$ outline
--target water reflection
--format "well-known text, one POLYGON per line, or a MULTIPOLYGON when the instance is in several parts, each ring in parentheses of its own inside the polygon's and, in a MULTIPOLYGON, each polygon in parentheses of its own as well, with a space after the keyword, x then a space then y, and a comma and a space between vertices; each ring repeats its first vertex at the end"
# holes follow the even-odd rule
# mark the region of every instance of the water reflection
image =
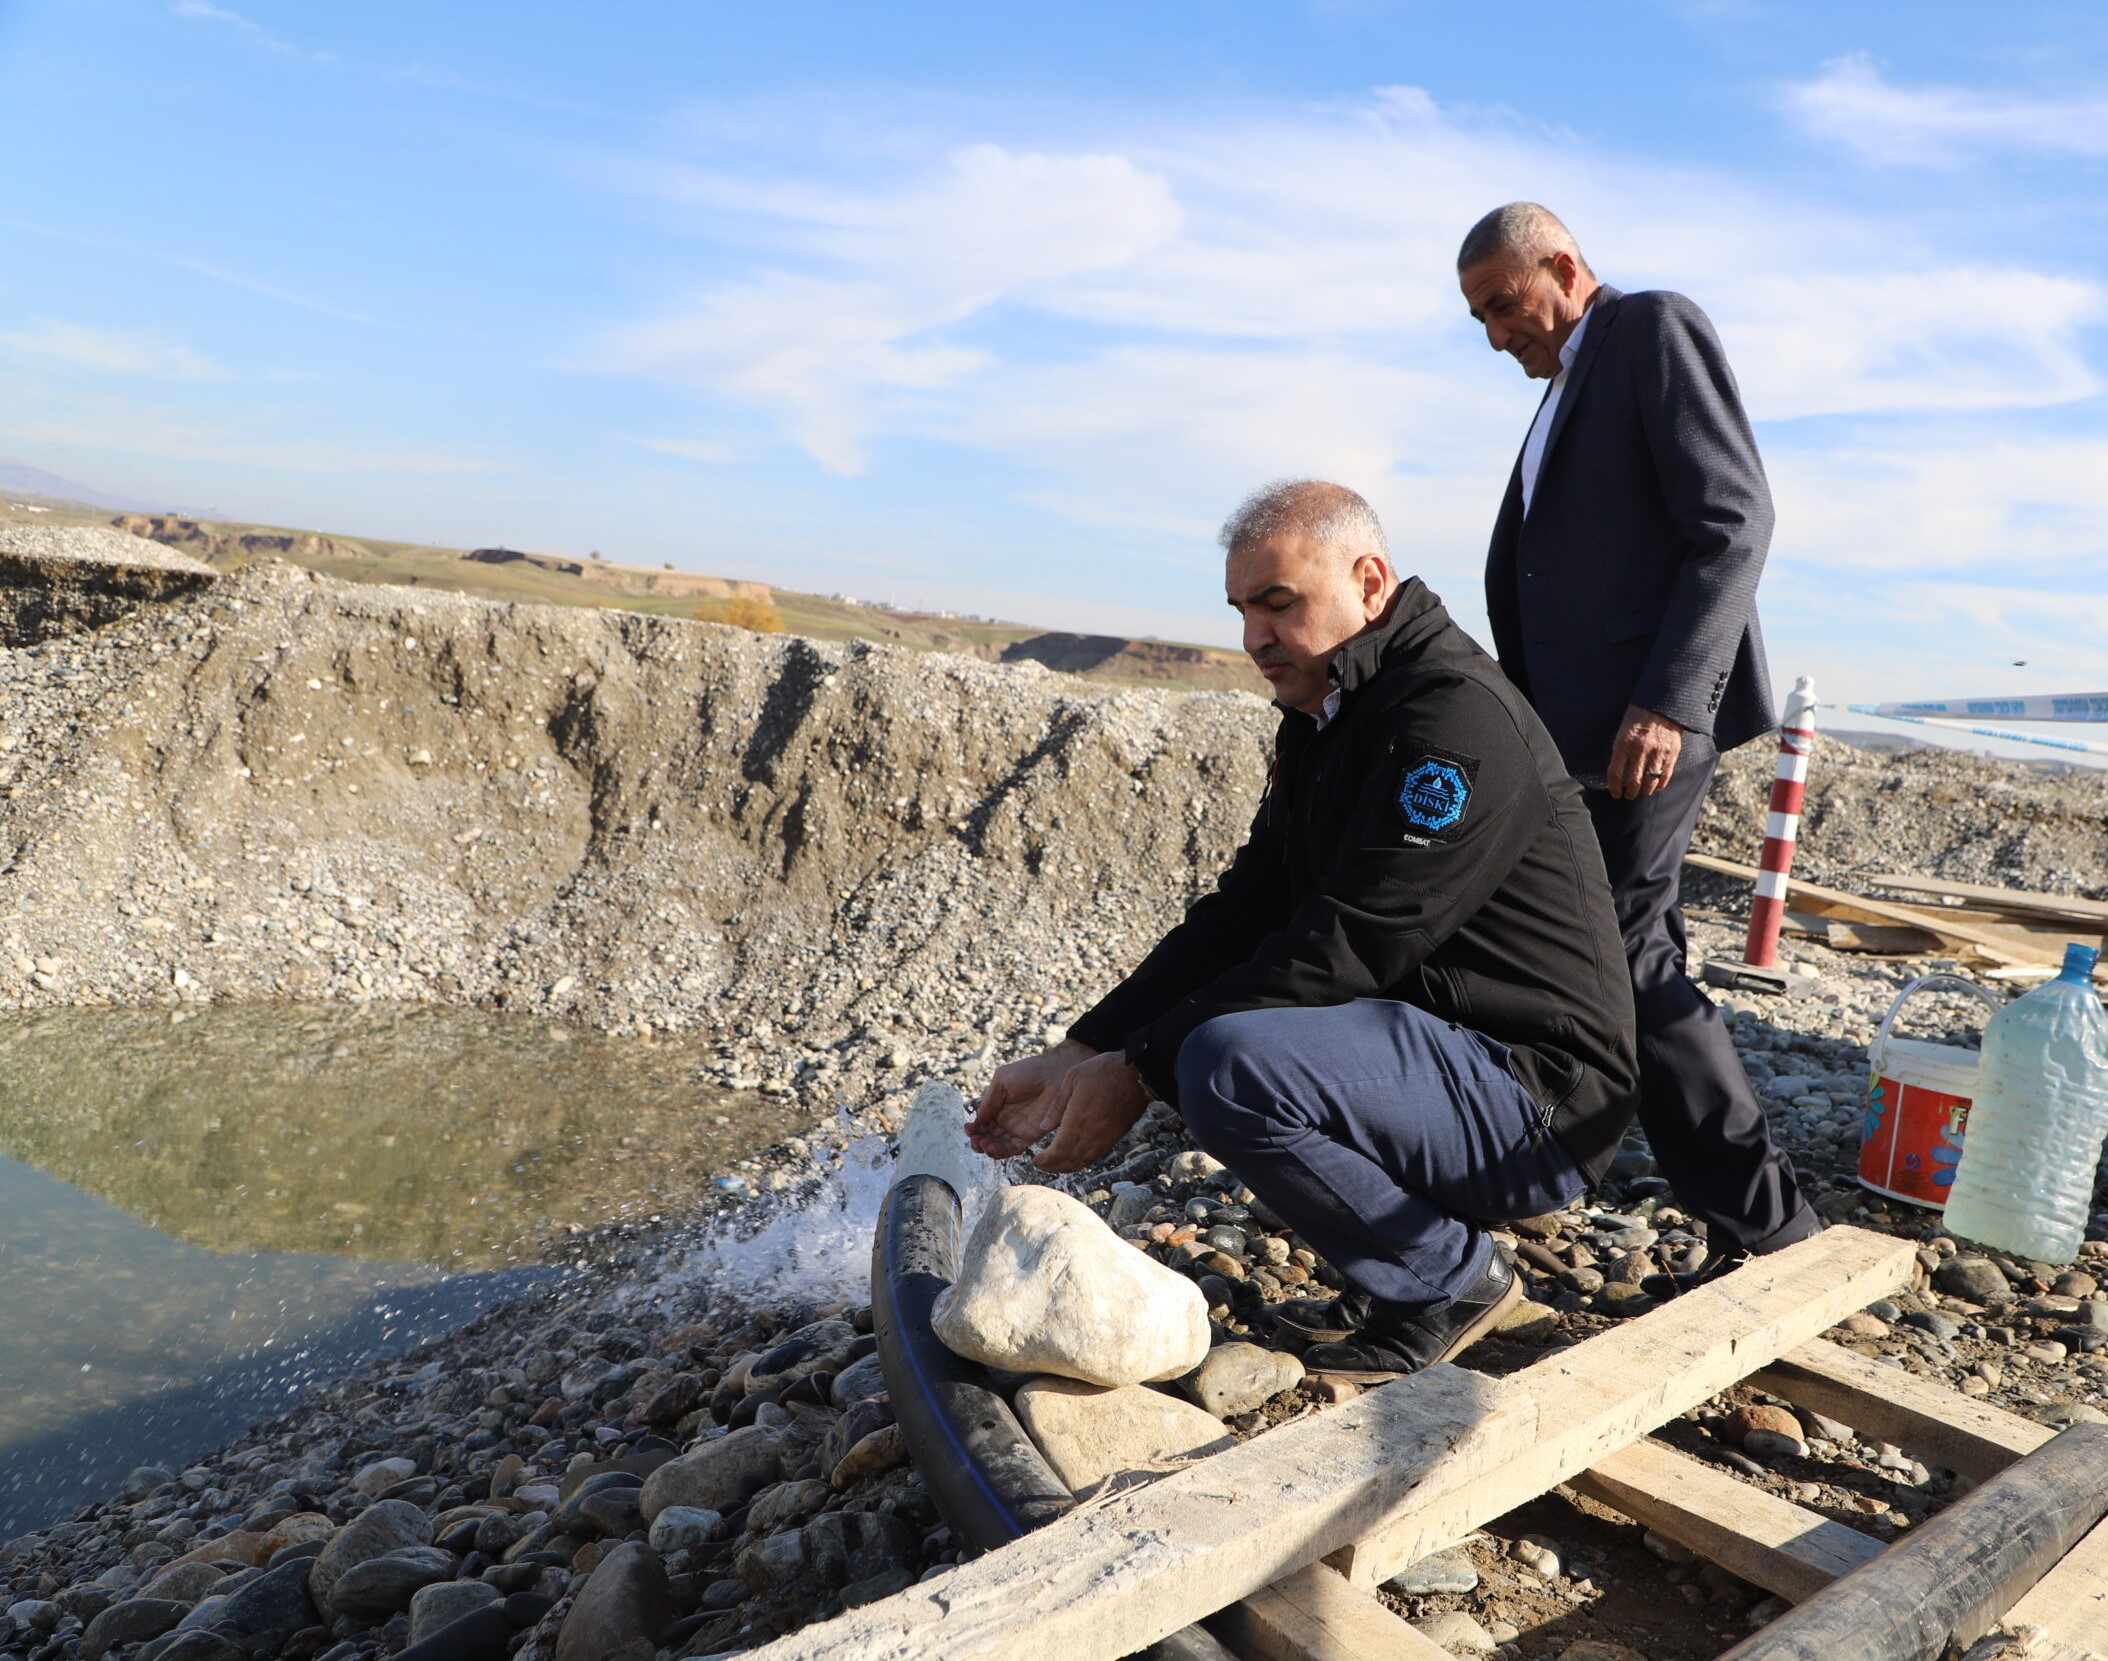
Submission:
POLYGON ((701 1050, 569 1034, 538 1024, 458 1011, 281 1009, 211 1009, 174 1023, 167 1012, 57 1010, 0 1021, 0 1537, 55 1519, 144 1461, 181 1464, 255 1420, 286 1409, 306 1384, 448 1328, 552 1270, 530 1267, 550 1238, 612 1218, 690 1200, 728 1163, 790 1129, 791 1109, 759 1098, 721 1099, 700 1084, 701 1050))
POLYGON ((618 1040, 480 1012, 438 1009, 234 1007, 197 1011, 55 1010, 0 1021, 0 1152, 53 1174, 186 1242, 215 1251, 270 1250, 476 1267, 514 1261, 554 1235, 690 1198, 730 1161, 788 1132, 793 1110, 760 1097, 729 1098, 702 1080, 701 1044, 618 1040))

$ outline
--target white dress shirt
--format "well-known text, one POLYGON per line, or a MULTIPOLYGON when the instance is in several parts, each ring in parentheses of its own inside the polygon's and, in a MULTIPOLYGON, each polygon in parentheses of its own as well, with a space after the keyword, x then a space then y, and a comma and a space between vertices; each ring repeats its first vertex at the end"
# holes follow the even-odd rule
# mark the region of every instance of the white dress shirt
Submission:
POLYGON ((1521 461, 1521 485, 1525 514, 1529 512, 1547 441, 1571 366, 1574 361, 1592 313, 1585 311, 1559 352, 1561 367, 1542 403, 1527 437, 1521 461))

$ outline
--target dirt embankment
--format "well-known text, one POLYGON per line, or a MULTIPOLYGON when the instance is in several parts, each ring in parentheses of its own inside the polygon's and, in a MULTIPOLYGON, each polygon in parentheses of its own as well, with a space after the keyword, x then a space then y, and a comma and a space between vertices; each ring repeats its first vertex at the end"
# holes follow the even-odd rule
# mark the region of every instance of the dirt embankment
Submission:
POLYGON ((1100 690, 1049 673, 852 643, 829 645, 625 613, 495 605, 416 591, 340 584, 282 564, 260 564, 102 630, 0 655, 0 1001, 35 1004, 278 998, 466 1000, 571 1015, 616 1032, 726 1024, 725 1080, 832 1103, 867 1069, 899 1077, 1027 1038, 1073 1013, 1053 989, 1107 984, 1219 867, 1247 826, 1274 717, 1255 697, 1100 690))
MULTIPOLYGON (((1855 875, 1905 873, 2090 898, 2108 898, 2108 770, 2047 768, 1929 747, 1885 754, 1819 735, 1811 762, 1794 868, 1804 878, 1851 889, 1855 875)), ((1757 742, 1728 756, 1711 791, 1695 841, 1699 848, 1752 864, 1759 850, 1777 754, 1771 742, 1757 742)))
POLYGON ((1122 637, 1050 632, 1034 635, 1001 648, 999 660, 1006 663, 1035 662, 1062 673, 1196 690, 1245 691, 1268 697, 1266 685, 1247 658, 1229 652, 1122 637))
POLYGON ((178 516, 129 514, 111 521, 120 531, 187 552, 197 558, 219 566, 242 563, 252 559, 281 558, 290 560, 372 558, 372 550, 356 540, 309 532, 239 531, 178 516))

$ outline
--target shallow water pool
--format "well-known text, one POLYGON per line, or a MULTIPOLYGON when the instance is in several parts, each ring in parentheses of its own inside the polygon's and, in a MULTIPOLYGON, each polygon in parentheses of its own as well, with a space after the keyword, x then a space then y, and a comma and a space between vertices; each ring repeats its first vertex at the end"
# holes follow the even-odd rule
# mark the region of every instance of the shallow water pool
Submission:
POLYGON ((168 1011, 59 1010, 0 1020, 0 1537, 56 1519, 145 1461, 177 1467, 257 1419, 286 1409, 308 1383, 448 1328, 560 1268, 565 1238, 602 1223, 691 1205, 717 1173, 795 1128, 792 1104, 728 1095, 703 1080, 704 1044, 612 1039, 480 1012, 377 1007, 316 1009, 278 1006, 168 1011))

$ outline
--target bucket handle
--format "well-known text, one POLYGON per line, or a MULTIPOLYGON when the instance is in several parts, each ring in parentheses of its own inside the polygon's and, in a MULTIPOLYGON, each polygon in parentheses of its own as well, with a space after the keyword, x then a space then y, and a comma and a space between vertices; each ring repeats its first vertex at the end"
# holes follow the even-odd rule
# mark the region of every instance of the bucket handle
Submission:
POLYGON ((1916 978, 1906 985, 1893 1002, 1880 1024, 1869 1050, 1870 1068, 1878 1072, 1885 1057, 1886 1044, 1892 1027, 1907 1000, 1921 991, 1935 987, 1972 994, 1996 1011, 2005 1001, 1966 978, 1946 973, 1933 973, 1916 978))

